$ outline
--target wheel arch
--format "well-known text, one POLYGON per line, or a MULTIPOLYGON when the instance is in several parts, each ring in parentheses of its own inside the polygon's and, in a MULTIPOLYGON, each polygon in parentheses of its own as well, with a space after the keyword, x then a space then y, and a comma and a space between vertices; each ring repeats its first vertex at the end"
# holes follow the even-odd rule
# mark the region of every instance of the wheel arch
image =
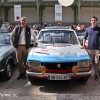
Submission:
POLYGON ((7 65, 10 61, 14 67, 14 59, 12 57, 8 57, 6 61, 5 67, 5 69, 7 65))

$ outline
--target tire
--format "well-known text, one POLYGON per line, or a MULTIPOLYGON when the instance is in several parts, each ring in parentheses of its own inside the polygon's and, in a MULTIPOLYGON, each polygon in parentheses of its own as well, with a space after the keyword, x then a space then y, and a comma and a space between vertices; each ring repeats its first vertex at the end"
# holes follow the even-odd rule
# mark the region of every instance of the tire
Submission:
POLYGON ((82 77, 81 79, 80 77, 80 82, 84 84, 88 81, 89 77, 82 77))
POLYGON ((12 67, 12 63, 10 62, 8 62, 6 66, 6 68, 3 73, 2 76, 3 74, 3 80, 5 81, 9 80, 12 76, 12 71, 13 73, 12 69, 13 71, 12 67))
POLYGON ((28 79, 33 86, 35 80, 34 79, 33 77, 28 75, 28 79))
POLYGON ((99 71, 99 78, 100 76, 100 69, 99 71))

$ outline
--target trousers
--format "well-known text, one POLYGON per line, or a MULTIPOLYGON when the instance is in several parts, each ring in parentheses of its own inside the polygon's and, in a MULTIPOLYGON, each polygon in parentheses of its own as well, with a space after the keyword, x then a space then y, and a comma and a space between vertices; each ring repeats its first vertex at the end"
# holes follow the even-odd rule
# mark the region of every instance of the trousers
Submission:
POLYGON ((24 45, 22 46, 19 45, 17 49, 16 50, 16 56, 18 63, 18 68, 19 74, 24 73, 26 73, 26 68, 25 65, 26 67, 26 62, 28 54, 28 49, 26 49, 24 45))
POLYGON ((87 50, 92 62, 92 67, 93 65, 95 75, 98 75, 99 73, 99 62, 100 64, 99 57, 99 50, 87 50))

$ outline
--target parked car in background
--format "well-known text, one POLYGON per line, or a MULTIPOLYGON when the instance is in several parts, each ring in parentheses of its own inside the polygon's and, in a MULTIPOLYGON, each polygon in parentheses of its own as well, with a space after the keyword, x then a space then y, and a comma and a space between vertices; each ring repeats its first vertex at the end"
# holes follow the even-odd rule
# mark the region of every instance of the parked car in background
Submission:
POLYGON ((8 22, 4 22, 1 27, 0 29, 0 33, 6 33, 10 32, 9 27, 9 23, 8 22))
POLYGON ((81 44, 82 44, 82 41, 85 35, 85 30, 77 30, 76 33, 78 37, 81 44))
POLYGON ((1 33, 10 33, 9 29, 5 27, 1 27, 0 32, 1 33))
POLYGON ((0 35, 2 32, 3 34, 6 33, 10 33, 12 32, 8 29, 10 28, 2 27, 1 27, 0 31, 0 35))
POLYGON ((12 77, 13 71, 14 66, 17 64, 16 56, 15 49, 11 46, 10 41, 10 36, 7 32, 7 35, 6 33, 4 34, 0 33, 0 76, 2 80, 6 81, 10 79, 12 77))
MULTIPOLYGON (((79 30, 77 31, 76 32, 76 33, 81 44, 82 45, 83 44, 83 40, 85 35, 85 30, 79 30)), ((85 44, 85 47, 87 50, 88 46, 88 39, 87 37, 85 44)))
POLYGON ((40 31, 37 37, 38 37, 38 47, 34 47, 30 49, 27 60, 27 64, 26 68, 27 68, 26 72, 28 76, 29 81, 30 81, 33 85, 37 78, 45 78, 48 80, 70 80, 74 78, 75 79, 77 78, 81 80, 81 82, 86 82, 91 74, 91 65, 90 58, 88 54, 85 49, 81 49, 81 45, 79 42, 77 35, 75 31, 71 29, 67 29, 66 27, 60 27, 53 26, 55 27, 48 27, 44 29, 40 30, 40 31))

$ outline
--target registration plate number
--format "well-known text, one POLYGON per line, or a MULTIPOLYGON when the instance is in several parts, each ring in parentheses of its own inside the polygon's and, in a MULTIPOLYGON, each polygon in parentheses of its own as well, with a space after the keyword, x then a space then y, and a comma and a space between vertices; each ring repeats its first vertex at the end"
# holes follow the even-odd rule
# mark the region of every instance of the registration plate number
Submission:
POLYGON ((49 75, 48 78, 48 80, 68 80, 72 78, 68 75, 49 75))

